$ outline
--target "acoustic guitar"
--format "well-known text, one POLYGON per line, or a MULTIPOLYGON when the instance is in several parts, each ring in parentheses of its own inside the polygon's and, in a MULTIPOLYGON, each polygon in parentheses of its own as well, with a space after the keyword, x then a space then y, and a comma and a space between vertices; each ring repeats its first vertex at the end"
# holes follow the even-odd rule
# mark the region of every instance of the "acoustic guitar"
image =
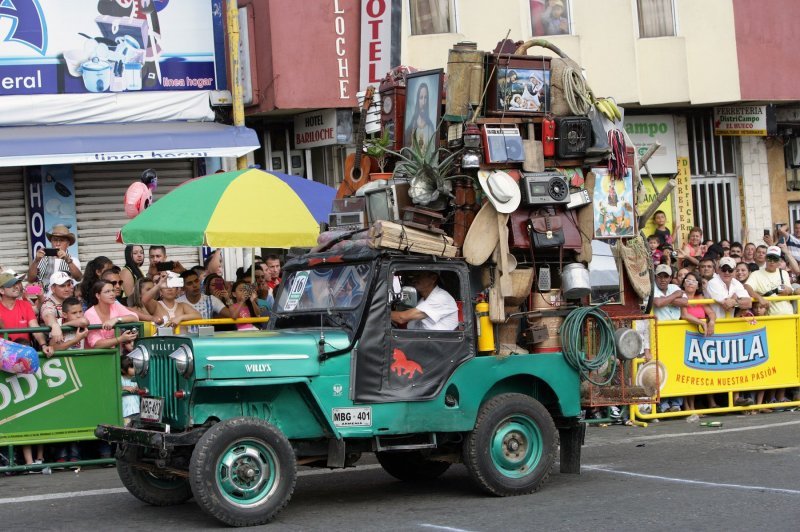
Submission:
POLYGON ((374 86, 367 87, 363 102, 361 106, 361 113, 360 120, 356 135, 356 146, 355 153, 349 154, 345 161, 345 165, 344 178, 337 191, 336 198, 339 199, 353 194, 362 186, 368 182, 370 170, 373 166, 373 158, 363 154, 363 150, 367 113, 372 101, 375 90, 374 86))

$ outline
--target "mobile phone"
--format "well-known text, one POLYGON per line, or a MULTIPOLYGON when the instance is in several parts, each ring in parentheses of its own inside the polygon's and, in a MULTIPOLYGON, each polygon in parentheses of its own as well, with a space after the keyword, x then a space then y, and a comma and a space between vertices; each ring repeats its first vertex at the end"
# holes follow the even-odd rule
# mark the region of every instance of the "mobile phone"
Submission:
POLYGON ((169 261, 165 262, 162 262, 157 264, 155 269, 159 272, 171 271, 174 267, 175 265, 173 261, 169 261))
POLYGON ((45 257, 46 256, 50 256, 55 257, 58 255, 58 251, 60 251, 56 248, 44 248, 45 257))
POLYGON ((786 242, 786 241, 785 237, 781 236, 778 240, 778 244, 785 244, 786 242))
POLYGON ((770 235, 770 229, 764 229, 763 233, 765 237, 770 235))
POLYGON ((179 277, 174 277, 170 276, 167 280, 166 284, 168 288, 181 288, 184 286, 184 282, 183 278, 179 277))
POLYGON ((214 278, 211 282, 211 286, 212 290, 217 291, 221 291, 225 289, 225 284, 223 279, 218 277, 214 278))

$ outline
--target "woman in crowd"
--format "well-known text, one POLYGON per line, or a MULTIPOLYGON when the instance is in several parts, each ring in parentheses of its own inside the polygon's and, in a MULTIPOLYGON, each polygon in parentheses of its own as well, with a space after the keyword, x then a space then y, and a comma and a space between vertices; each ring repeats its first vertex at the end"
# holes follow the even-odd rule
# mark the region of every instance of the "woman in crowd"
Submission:
POLYGON ((115 336, 115 326, 121 323, 130 323, 139 321, 135 314, 117 301, 114 285, 110 282, 105 280, 100 280, 95 283, 89 293, 89 297, 97 302, 85 312, 85 317, 91 325, 102 325, 102 329, 90 331, 86 339, 86 348, 112 348, 123 345, 127 351, 132 347, 133 341, 137 335, 136 330, 128 330, 121 332, 119 336, 115 336))
POLYGON ((158 284, 159 291, 161 295, 161 299, 156 302, 154 314, 156 324, 160 326, 175 327, 183 322, 191 320, 198 320, 202 318, 199 312, 192 306, 188 303, 175 301, 179 294, 178 288, 167 287, 167 277, 163 275, 158 284))
POLYGON ((747 263, 743 262, 739 262, 736 266, 734 270, 734 278, 743 284, 746 282, 750 274, 750 270, 747 263))
POLYGON ((95 305, 97 302, 93 293, 93 289, 95 284, 101 277, 104 272, 114 266, 113 262, 105 256, 98 256, 90 261, 87 265, 80 286, 80 292, 84 302, 86 309, 95 305))
MULTIPOLYGON (((232 292, 235 302, 228 307, 233 318, 243 318, 260 317, 259 309, 256 303, 257 295, 253 285, 243 280, 240 280, 235 282, 232 288, 232 292)), ((258 330, 254 324, 247 323, 237 324, 237 330, 258 330)))
POLYGON ((120 274, 120 278, 122 282, 123 292, 123 297, 127 297, 134 293, 134 283, 138 280, 144 277, 140 267, 143 267, 145 255, 143 246, 139 245, 127 245, 124 252, 125 260, 125 265, 120 274))
MULTIPOLYGON (((681 319, 697 326, 699 332, 706 336, 710 336, 714 334, 715 322, 716 317, 713 310, 710 305, 690 305, 681 308, 681 319)), ((698 274, 694 272, 688 272, 684 277, 681 287, 689 301, 694 300, 705 299, 700 282, 701 280, 698 274)), ((685 408, 690 411, 695 410, 694 396, 687 396, 685 399, 685 408)), ((713 396, 709 401, 713 403, 713 396)))
POLYGON ((683 260, 682 265, 684 267, 690 266, 694 268, 698 266, 699 262, 703 255, 702 236, 703 232, 701 228, 697 227, 694 227, 690 230, 688 242, 685 243, 681 250, 678 251, 678 257, 683 260))
POLYGON ((141 277, 135 281, 133 290, 128 298, 128 308, 137 315, 140 321, 147 322, 155 322, 158 318, 154 315, 156 304, 155 297, 159 291, 150 277, 141 277))

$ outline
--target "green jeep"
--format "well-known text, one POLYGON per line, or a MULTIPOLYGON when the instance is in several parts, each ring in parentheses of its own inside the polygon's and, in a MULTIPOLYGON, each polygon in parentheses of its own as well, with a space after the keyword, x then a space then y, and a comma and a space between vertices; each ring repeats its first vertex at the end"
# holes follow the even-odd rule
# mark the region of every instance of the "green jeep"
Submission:
POLYGON ((295 486, 298 465, 334 468, 352 467, 363 453, 372 452, 386 472, 401 480, 433 480, 455 463, 462 461, 479 487, 492 495, 505 496, 533 493, 548 479, 560 440, 562 472, 579 473, 584 424, 580 423, 579 376, 560 353, 527 354, 499 357, 476 351, 478 329, 473 302, 480 288, 466 262, 364 249, 342 253, 310 254, 288 262, 267 330, 143 338, 132 352, 139 386, 145 388, 140 417, 126 427, 98 425, 96 437, 117 444, 117 468, 122 482, 132 494, 146 503, 162 506, 182 503, 193 497, 205 512, 229 525, 242 526, 267 523, 288 503, 295 486), (408 277, 419 271, 437 271, 440 285, 458 302, 458 325, 453 331, 400 328, 390 320, 390 311, 405 303, 415 305, 413 288, 405 286, 408 277))

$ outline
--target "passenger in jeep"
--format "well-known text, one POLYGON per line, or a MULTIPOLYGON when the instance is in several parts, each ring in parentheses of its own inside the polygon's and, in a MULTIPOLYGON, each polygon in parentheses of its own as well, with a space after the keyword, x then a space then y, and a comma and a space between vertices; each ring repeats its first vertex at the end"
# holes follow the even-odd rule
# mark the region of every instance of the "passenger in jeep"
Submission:
POLYGON ((417 329, 451 331, 458 327, 458 312, 457 305, 454 299, 448 292, 437 285, 439 277, 437 272, 416 272, 411 281, 412 286, 417 290, 420 300, 415 308, 401 311, 391 311, 391 318, 392 322, 399 325, 407 324, 408 329, 417 329))

